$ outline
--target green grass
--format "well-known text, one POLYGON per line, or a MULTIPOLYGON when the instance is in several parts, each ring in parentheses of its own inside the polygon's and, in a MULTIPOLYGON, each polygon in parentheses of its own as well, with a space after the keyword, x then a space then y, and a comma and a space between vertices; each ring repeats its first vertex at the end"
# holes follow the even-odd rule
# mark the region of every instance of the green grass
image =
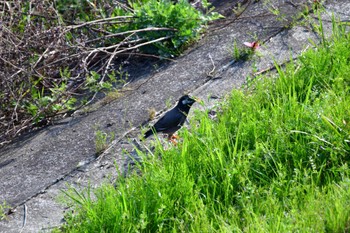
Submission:
POLYGON ((154 153, 144 158, 144 163, 140 167, 140 174, 132 174, 127 178, 119 178, 116 187, 107 183, 96 189, 80 192, 73 190, 67 194, 75 206, 75 213, 66 216, 67 223, 61 230, 65 232, 348 232, 350 228, 350 184, 348 163, 350 159, 350 36, 344 32, 344 28, 334 27, 332 37, 316 48, 305 52, 299 59, 283 68, 277 67, 278 75, 274 77, 260 77, 244 90, 233 90, 231 95, 220 105, 218 118, 214 121, 209 118, 205 112, 197 112, 191 122, 191 130, 181 130, 183 141, 176 146, 164 151, 159 144, 154 153))
POLYGON ((5 202, 7 201, 2 201, 4 202, 0 203, 0 221, 4 219, 6 219, 7 215, 8 209, 10 209, 10 206, 5 202))

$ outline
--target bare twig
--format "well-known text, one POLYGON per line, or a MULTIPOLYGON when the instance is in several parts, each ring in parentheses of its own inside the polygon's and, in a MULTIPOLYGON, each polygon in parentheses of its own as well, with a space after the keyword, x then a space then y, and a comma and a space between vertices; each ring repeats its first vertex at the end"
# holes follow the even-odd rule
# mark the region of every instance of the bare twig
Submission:
POLYGON ((68 30, 75 29, 88 26, 90 25, 94 25, 108 22, 109 23, 110 23, 116 20, 126 19, 130 19, 135 18, 132 16, 115 16, 117 17, 113 17, 102 19, 90 21, 77 25, 72 25, 65 28, 68 30))
POLYGON ((212 77, 214 76, 214 74, 216 67, 211 55, 210 53, 209 56, 209 57, 211 61, 213 67, 212 70, 207 73, 207 76, 212 77))
POLYGON ((125 38, 123 42, 119 43, 119 46, 114 49, 114 51, 108 60, 108 61, 106 65, 105 70, 104 72, 101 80, 100 83, 103 82, 104 79, 108 72, 109 67, 112 61, 115 57, 117 53, 117 51, 121 45, 122 45, 124 41, 128 40, 133 34, 130 34, 129 36, 125 38))
POLYGON ((131 30, 123 32, 116 33, 94 39, 86 41, 86 43, 97 42, 95 41, 103 40, 108 38, 121 36, 129 34, 139 33, 139 32, 156 31, 177 31, 176 29, 168 28, 163 28, 152 27, 148 28, 134 30, 131 30))
POLYGON ((124 52, 136 49, 147 45, 162 41, 172 38, 172 36, 165 36, 167 37, 163 37, 159 38, 146 42, 139 44, 136 45, 119 51, 115 54, 125 53, 124 52))

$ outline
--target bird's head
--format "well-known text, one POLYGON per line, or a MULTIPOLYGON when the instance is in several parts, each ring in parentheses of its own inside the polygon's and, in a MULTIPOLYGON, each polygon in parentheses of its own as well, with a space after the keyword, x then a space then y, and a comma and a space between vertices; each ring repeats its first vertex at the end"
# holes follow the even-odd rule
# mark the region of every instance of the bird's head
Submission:
POLYGON ((184 106, 189 107, 191 107, 197 100, 194 98, 187 95, 182 96, 179 100, 178 105, 179 106, 182 107, 180 106, 186 107, 184 106))

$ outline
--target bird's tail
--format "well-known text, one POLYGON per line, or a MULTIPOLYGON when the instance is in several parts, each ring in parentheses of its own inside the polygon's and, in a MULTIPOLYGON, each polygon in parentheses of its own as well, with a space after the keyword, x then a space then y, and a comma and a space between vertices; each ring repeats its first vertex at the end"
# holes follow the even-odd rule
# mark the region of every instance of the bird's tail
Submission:
POLYGON ((150 129, 144 134, 144 138, 147 138, 153 134, 153 130, 151 129, 150 129))

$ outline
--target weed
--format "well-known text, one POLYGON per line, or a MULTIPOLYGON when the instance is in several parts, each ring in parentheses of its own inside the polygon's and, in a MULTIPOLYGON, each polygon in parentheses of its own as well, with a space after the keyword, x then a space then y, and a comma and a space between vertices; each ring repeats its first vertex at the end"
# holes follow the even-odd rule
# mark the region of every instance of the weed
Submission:
POLYGON ((244 10, 244 7, 243 9, 241 3, 238 3, 233 9, 234 14, 238 17, 238 16, 242 14, 244 10))
POLYGON ((0 203, 0 220, 4 220, 5 219, 7 215, 6 214, 6 210, 10 208, 10 207, 6 202, 5 200, 1 205, 0 203))
MULTIPOLYGON (((237 44, 236 39, 233 44, 233 48, 230 48, 231 52, 230 50, 232 56, 235 61, 246 61, 252 58, 253 55, 255 51, 255 48, 253 47, 238 47, 237 44)), ((256 43, 258 42, 253 42, 256 43)))
POLYGON ((152 108, 148 110, 149 118, 149 120, 154 120, 154 119, 156 115, 156 110, 153 108, 152 108))
POLYGON ((191 122, 191 131, 184 129, 179 132, 183 139, 177 146, 165 150, 159 142, 151 154, 141 155, 143 163, 140 167, 142 175, 132 174, 127 178, 120 177, 116 185, 104 184, 99 188, 80 193, 80 198, 73 200, 78 211, 75 215, 67 215, 67 225, 63 226, 62 232, 128 232, 132 231, 157 232, 290 232, 345 232, 349 225, 350 176, 348 167, 350 150, 349 140, 350 136, 349 119, 350 108, 349 67, 350 35, 346 33, 343 27, 334 27, 332 39, 326 41, 314 49, 306 51, 297 61, 293 61, 283 69, 277 66, 277 78, 262 77, 251 82, 247 91, 233 90, 229 99, 221 105, 222 110, 214 122, 205 112, 195 114, 191 122))
POLYGON ((104 132, 100 130, 97 130, 95 133, 95 143, 96 153, 99 154, 100 154, 107 149, 111 141, 112 143, 113 139, 114 141, 115 135, 113 132, 109 133, 104 132))

